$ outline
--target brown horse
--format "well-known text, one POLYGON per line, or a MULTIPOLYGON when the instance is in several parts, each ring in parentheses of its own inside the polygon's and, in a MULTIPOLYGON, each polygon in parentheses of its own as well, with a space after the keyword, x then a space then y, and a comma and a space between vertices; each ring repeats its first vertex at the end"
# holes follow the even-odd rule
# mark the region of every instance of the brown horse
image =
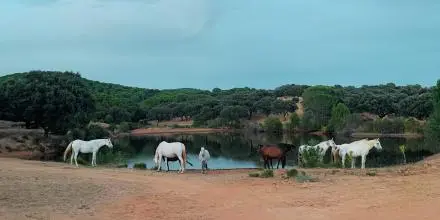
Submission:
POLYGON ((280 162, 282 163, 283 170, 286 164, 286 156, 287 152, 291 150, 293 148, 289 148, 285 150, 283 150, 279 147, 276 145, 259 145, 258 153, 260 154, 264 161, 264 168, 273 169, 272 159, 278 159, 277 168, 278 170, 280 162), (270 165, 269 163, 270 160, 270 165))

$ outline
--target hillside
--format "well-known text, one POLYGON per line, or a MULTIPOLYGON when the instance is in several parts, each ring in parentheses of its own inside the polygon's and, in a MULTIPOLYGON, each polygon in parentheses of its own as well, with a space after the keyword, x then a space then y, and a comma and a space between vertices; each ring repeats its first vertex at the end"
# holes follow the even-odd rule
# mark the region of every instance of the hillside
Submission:
MULTIPOLYGON (((332 106, 338 103, 344 103, 351 113, 368 112, 380 116, 393 115, 423 119, 427 118, 432 111, 432 88, 427 88, 417 85, 397 86, 391 83, 382 85, 356 87, 328 86, 313 86, 289 84, 270 90, 250 88, 237 88, 225 90, 217 88, 211 91, 188 88, 165 90, 138 88, 89 80, 68 72, 31 71, 27 73, 16 73, 0 77, 0 86, 5 87, 13 81, 23 81, 31 73, 42 80, 49 75, 58 74, 65 75, 72 74, 79 77, 80 83, 89 91, 95 103, 95 109, 90 116, 92 120, 109 123, 134 122, 144 123, 151 120, 164 121, 188 121, 193 120, 195 126, 219 127, 224 126, 237 126, 242 119, 250 119, 257 115, 261 118, 272 114, 286 116, 295 111, 309 120, 314 119, 319 120, 313 123, 318 125, 328 122, 332 106), (299 106, 297 97, 302 97, 302 102, 299 106), (291 97, 287 101, 282 97, 291 97), (316 111, 322 111, 317 115, 316 111)), ((1 106, 3 112, 0 116, 0 120, 14 119, 19 120, 21 116, 10 102, 6 93, 2 92, 0 97, 7 105, 1 106)), ((25 88, 14 88, 18 90, 25 88)))

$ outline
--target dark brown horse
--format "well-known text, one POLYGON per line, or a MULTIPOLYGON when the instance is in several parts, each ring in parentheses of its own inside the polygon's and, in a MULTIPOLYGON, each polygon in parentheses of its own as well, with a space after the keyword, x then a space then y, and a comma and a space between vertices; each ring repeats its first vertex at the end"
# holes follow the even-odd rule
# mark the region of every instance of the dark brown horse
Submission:
MULTIPOLYGON (((170 162, 178 161, 180 165, 180 161, 177 156, 175 157, 167 158, 166 163, 167 161, 167 171, 169 171, 169 162, 172 161, 170 162)), ((186 162, 191 166, 192 166, 194 165, 187 160, 186 162)), ((165 156, 162 156, 162 160, 165 161, 165 156)))
POLYGON ((279 147, 276 145, 259 145, 258 153, 260 154, 264 161, 264 166, 265 170, 267 166, 268 169, 273 169, 272 159, 277 159, 278 161, 277 166, 277 170, 279 167, 280 161, 283 169, 284 168, 286 164, 286 156, 287 152, 291 150, 293 148, 289 148, 284 150, 279 147))

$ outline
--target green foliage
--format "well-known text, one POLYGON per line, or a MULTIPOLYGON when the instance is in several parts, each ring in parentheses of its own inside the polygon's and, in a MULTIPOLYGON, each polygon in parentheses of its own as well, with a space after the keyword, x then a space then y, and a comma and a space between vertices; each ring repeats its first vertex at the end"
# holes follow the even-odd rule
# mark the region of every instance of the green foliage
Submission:
POLYGON ((263 178, 267 178, 274 177, 274 173, 273 170, 265 169, 267 170, 263 170, 260 174, 260 177, 263 178))
POLYGON ((331 117, 331 111, 333 106, 337 103, 339 99, 336 92, 332 87, 324 86, 314 86, 308 88, 304 91, 303 96, 305 112, 304 111, 305 124, 302 125, 308 130, 318 130, 323 126, 327 125, 331 117))
POLYGON ((400 133, 404 133, 405 131, 405 121, 404 119, 399 117, 399 118, 390 119, 386 118, 382 119, 375 119, 377 120, 367 122, 364 126, 365 131, 370 132, 380 133, 387 134, 400 133))
POLYGON ((297 176, 299 172, 297 171, 299 170, 294 169, 290 169, 286 172, 286 176, 290 178, 293 178, 297 176))
MULTIPOLYGON (((307 148, 302 152, 301 157, 300 164, 302 167, 309 168, 313 168, 318 167, 321 165, 320 161, 319 148, 307 148)), ((313 146, 312 144, 311 146, 313 146)))
POLYGON ((252 173, 247 174, 250 176, 248 177, 260 177, 260 173, 256 172, 252 173))
POLYGON ((286 117, 287 113, 295 111, 296 107, 295 103, 292 101, 291 101, 276 100, 272 102, 271 108, 271 112, 277 114, 283 114, 284 117, 286 117))
POLYGON ((133 167, 133 168, 138 169, 144 169, 142 170, 147 169, 147 165, 144 163, 135 163, 133 167))
POLYGON ((308 175, 307 175, 303 170, 300 174, 296 175, 295 180, 300 183, 309 182, 317 182, 318 180, 318 179, 308 175))
POLYGON ((371 176, 376 176, 377 174, 376 170, 368 170, 366 173, 366 175, 371 176))
POLYGON ((283 130, 283 126, 279 118, 275 117, 267 117, 264 122, 264 126, 265 130, 269 133, 281 134, 283 130))
POLYGON ((406 164, 406 153, 405 155, 406 150, 406 146, 405 145, 401 145, 400 144, 399 149, 403 156, 403 163, 406 164))
POLYGON ((337 105, 333 107, 331 115, 331 118, 329 122, 329 126, 328 126, 330 131, 336 131, 341 130, 343 129, 345 125, 346 119, 350 114, 350 111, 346 105, 342 103, 338 103, 337 105))
POLYGON ((3 108, 5 119, 16 121, 25 121, 28 128, 32 122, 36 127, 40 127, 44 129, 46 134, 50 132, 57 134, 65 134, 69 128, 73 126, 82 127, 87 124, 89 119, 95 108, 94 100, 89 90, 78 73, 66 72, 40 71, 32 71, 27 73, 15 74, 1 81, 0 88, 4 100, 7 105, 3 108))
POLYGON ((288 124, 288 128, 290 132, 292 132, 297 128, 300 126, 301 120, 295 112, 291 114, 290 119, 288 124))
POLYGON ((426 145, 430 148, 432 148, 433 152, 438 152, 440 151, 440 147, 438 147, 440 143, 440 80, 437 81, 437 85, 435 88, 433 92, 433 98, 434 112, 430 115, 425 131, 425 145, 426 145))

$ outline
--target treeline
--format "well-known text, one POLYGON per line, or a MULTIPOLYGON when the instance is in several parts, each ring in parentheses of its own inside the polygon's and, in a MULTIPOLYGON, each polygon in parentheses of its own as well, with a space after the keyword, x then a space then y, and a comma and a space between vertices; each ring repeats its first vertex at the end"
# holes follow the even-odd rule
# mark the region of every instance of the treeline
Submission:
POLYGON ((305 111, 301 122, 307 130, 318 130, 324 127, 338 127, 338 119, 332 119, 332 111, 345 111, 342 106, 335 110, 336 106, 341 103, 352 113, 370 112, 381 117, 392 114, 404 117, 414 117, 418 119, 425 119, 433 112, 433 89, 417 85, 399 86, 392 84, 356 87, 328 86, 286 85, 270 90, 247 88, 238 88, 226 90, 216 88, 211 91, 187 88, 167 90, 143 89, 93 81, 82 78, 79 73, 65 72, 39 71, 23 72, 0 77, 0 120, 22 121, 26 122, 27 127, 43 127, 47 132, 64 133, 70 128, 83 126, 90 120, 116 124, 127 122, 146 125, 150 120, 163 121, 177 118, 183 120, 193 120, 195 126, 219 127, 221 126, 240 127, 242 122, 250 119, 256 114, 262 114, 267 116, 273 114, 280 114, 285 116, 296 109, 297 97, 303 97, 305 111))

